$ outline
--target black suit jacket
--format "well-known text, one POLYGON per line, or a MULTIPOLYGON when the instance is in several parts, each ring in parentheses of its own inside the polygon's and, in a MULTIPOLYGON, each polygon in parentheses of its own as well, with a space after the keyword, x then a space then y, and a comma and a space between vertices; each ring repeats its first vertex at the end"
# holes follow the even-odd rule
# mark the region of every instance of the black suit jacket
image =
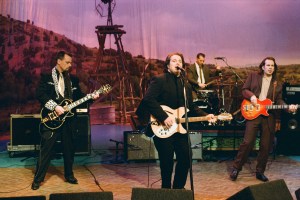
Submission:
MULTIPOLYGON (((168 116, 161 107, 161 105, 165 105, 173 109, 176 109, 184 106, 184 99, 183 92, 182 79, 178 78, 172 74, 168 73, 165 73, 160 75, 156 76, 152 79, 144 97, 141 102, 136 112, 137 116, 144 122, 149 121, 149 114, 153 115, 155 118, 161 122, 163 122, 168 116)), ((207 113, 200 109, 193 103, 192 98, 192 90, 190 85, 185 79, 186 86, 187 96, 190 113, 194 115, 206 115, 207 113)))
MULTIPOLYGON (((51 110, 55 109, 52 107, 44 106, 48 103, 52 101, 59 105, 64 98, 60 95, 59 96, 57 92, 55 89, 55 85, 51 72, 45 72, 47 73, 42 73, 41 76, 39 84, 37 88, 36 93, 37 98, 41 104, 42 107, 46 107, 50 110, 51 110)), ((72 95, 70 98, 71 100, 75 101, 83 97, 84 97, 84 95, 81 90, 79 84, 79 80, 76 76, 70 75, 70 76, 72 95)), ((65 85, 66 87, 66 82, 65 85)))

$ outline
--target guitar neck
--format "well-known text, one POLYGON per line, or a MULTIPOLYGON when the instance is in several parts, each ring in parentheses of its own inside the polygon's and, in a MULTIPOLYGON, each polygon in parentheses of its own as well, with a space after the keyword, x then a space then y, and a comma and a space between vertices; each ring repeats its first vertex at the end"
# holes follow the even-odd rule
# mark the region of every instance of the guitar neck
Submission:
POLYGON ((68 105, 67 106, 68 110, 70 110, 79 105, 87 101, 92 98, 92 95, 88 94, 88 95, 72 103, 68 105))
MULTIPOLYGON (((208 121, 208 119, 205 115, 204 117, 190 117, 188 118, 188 122, 197 122, 204 121, 208 121)), ((179 123, 185 123, 186 121, 186 119, 184 118, 180 118, 179 121, 179 123)))
POLYGON ((266 109, 270 110, 271 109, 288 109, 289 107, 289 105, 266 105, 266 109))

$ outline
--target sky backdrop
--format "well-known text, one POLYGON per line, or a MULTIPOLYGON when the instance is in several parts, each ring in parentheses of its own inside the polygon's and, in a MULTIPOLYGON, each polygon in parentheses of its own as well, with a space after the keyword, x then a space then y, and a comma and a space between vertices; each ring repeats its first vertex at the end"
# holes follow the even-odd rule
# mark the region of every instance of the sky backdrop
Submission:
MULTIPOLYGON (((183 53, 187 62, 194 62, 197 52, 204 52, 207 56, 207 63, 217 63, 221 65, 226 65, 223 61, 217 60, 213 57, 225 57, 228 64, 232 66, 247 66, 257 64, 266 56, 274 56, 279 64, 300 64, 300 0, 177 0, 116 0, 113 12, 113 24, 124 25, 123 29, 127 32, 122 37, 124 50, 130 52, 133 56, 142 55, 148 58, 164 59, 168 53, 178 51, 183 53)), ((107 18, 100 16, 95 7, 100 4, 106 14, 107 4, 103 4, 100 0, 0 0, 0 14, 5 15, 9 14, 13 18, 24 21, 29 20, 34 21, 35 25, 61 34, 81 44, 91 47, 98 47, 97 37, 94 28, 99 25, 106 25, 107 18)), ((107 37, 106 48, 115 48, 113 37, 107 37)))

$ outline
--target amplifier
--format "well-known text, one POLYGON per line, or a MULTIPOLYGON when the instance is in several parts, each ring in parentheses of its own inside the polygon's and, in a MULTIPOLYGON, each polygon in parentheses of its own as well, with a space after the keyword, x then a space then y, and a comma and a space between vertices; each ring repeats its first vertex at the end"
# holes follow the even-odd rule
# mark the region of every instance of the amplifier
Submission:
POLYGON ((300 102, 300 85, 296 85, 284 84, 282 90, 282 94, 284 101, 288 104, 299 104, 300 102))
MULTIPOLYGON (((129 161, 132 160, 157 160, 158 158, 158 154, 156 149, 154 145, 153 139, 148 137, 144 134, 138 131, 124 131, 124 156, 125 160, 129 161)), ((196 131, 192 131, 191 133, 190 131, 191 145, 193 157, 194 160, 201 160, 202 158, 202 136, 201 132, 196 131)))
POLYGON ((39 126, 41 119, 39 114, 29 114, 25 115, 17 114, 11 114, 10 123, 10 141, 7 146, 7 149, 9 152, 20 151, 38 150, 40 141, 39 126))
MULTIPOLYGON (((39 114, 11 114, 10 123, 10 141, 7 145, 7 149, 11 157, 14 152, 28 151, 39 150, 40 148, 40 137, 39 128, 41 119, 39 114)), ((73 128, 74 139, 75 153, 77 155, 86 154, 90 154, 91 150, 91 141, 90 122, 89 115, 78 115, 73 119, 75 120, 73 128)), ((57 152, 59 153, 62 152, 58 148, 57 152)), ((57 141, 58 147, 59 147, 60 141, 57 141)))

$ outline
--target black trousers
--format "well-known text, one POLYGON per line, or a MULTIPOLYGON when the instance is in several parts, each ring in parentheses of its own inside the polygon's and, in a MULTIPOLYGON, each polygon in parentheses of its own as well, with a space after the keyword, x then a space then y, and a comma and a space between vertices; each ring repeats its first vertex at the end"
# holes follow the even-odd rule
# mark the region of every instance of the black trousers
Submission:
POLYGON ((56 141, 61 140, 63 157, 64 161, 64 176, 67 177, 73 176, 74 149, 73 141, 72 126, 72 118, 67 118, 63 125, 59 128, 55 130, 51 130, 41 124, 41 143, 38 161, 37 162, 35 175, 34 180, 36 182, 43 182, 45 177, 52 157, 56 150, 54 149, 56 141))
POLYGON ((175 133, 171 137, 167 138, 162 138, 154 137, 154 143, 156 148, 158 152, 160 164, 162 183, 162 188, 171 188, 171 182, 173 170, 174 162, 174 154, 175 152, 177 163, 175 168, 175 172, 173 182, 173 189, 181 189, 185 186, 190 165, 190 160, 188 140, 188 135, 186 134, 175 133))

